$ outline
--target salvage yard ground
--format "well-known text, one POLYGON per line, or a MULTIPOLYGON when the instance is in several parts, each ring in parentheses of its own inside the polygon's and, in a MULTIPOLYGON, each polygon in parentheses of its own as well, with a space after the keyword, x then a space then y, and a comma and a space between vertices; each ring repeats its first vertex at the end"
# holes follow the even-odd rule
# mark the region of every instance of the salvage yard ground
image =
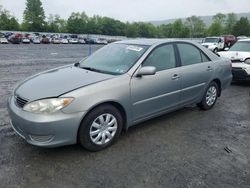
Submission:
MULTIPOLYGON (((104 151, 93 153, 87 152, 79 146, 70 146, 53 149, 43 149, 29 145, 13 132, 10 126, 9 119, 6 107, 7 99, 17 82, 29 76, 42 71, 67 64, 75 63, 88 54, 89 50, 88 45, 0 45, 0 178, 0 187, 77 187, 200 187, 249 187, 250 181, 250 84, 234 84, 223 92, 215 107, 209 111, 202 111, 193 106, 154 119, 130 128, 127 133, 123 134, 117 143, 104 151)), ((93 52, 102 46, 92 46, 93 52)))

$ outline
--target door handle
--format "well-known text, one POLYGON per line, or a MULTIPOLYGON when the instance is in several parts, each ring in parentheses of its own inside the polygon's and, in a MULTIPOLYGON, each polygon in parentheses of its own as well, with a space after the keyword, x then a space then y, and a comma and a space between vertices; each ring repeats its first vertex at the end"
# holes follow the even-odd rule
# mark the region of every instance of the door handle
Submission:
POLYGON ((177 80, 181 77, 177 74, 174 74, 172 77, 172 80, 177 80))
POLYGON ((210 66, 208 66, 207 69, 207 71, 212 71, 214 69, 210 66))

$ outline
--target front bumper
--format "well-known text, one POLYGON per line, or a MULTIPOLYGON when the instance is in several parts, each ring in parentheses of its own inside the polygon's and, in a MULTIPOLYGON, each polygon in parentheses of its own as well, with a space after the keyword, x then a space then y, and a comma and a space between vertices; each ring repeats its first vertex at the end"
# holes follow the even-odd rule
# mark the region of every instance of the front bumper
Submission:
POLYGON ((234 67, 232 68, 233 80, 245 80, 249 81, 248 80, 250 81, 250 76, 245 69, 238 67, 234 67))
POLYGON ((10 97, 8 101, 8 109, 11 121, 12 126, 16 133, 19 135, 29 143, 36 146, 47 147, 56 147, 65 145, 69 145, 77 143, 77 134, 81 121, 85 114, 85 112, 81 112, 69 114, 64 113, 60 111, 56 113, 48 115, 46 114, 36 114, 24 111, 20 108, 16 106, 14 101, 14 97, 10 97))

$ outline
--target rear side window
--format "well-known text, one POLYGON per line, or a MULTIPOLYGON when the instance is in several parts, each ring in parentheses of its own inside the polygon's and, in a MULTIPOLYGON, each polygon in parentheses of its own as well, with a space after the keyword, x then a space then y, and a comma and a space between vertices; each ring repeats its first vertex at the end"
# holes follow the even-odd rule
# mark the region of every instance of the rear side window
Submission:
POLYGON ((201 53, 202 60, 203 62, 207 62, 211 61, 203 52, 199 52, 201 53))
MULTIPOLYGON (((203 62, 201 51, 192 45, 184 43, 179 43, 181 44, 177 44, 179 50, 182 66, 192 65, 193 64, 197 64, 203 62)), ((205 58, 204 61, 206 61, 205 58)), ((203 55, 204 57, 204 54, 203 55)))
POLYGON ((176 66, 176 61, 174 48, 172 44, 168 44, 168 45, 161 46, 156 48, 147 58, 144 62, 143 65, 144 66, 152 66, 156 67, 156 70, 159 71, 160 71, 168 69, 175 68, 176 66))

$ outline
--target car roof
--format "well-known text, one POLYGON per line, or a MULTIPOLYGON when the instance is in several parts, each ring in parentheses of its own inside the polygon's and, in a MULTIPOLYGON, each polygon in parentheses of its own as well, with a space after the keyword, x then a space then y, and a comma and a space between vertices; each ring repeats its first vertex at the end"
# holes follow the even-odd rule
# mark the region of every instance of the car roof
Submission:
POLYGON ((185 40, 169 39, 134 39, 132 40, 125 40, 116 42, 114 43, 129 44, 140 45, 144 45, 148 46, 157 45, 170 42, 185 42, 194 43, 191 41, 185 40))
POLYGON ((208 38, 214 38, 219 39, 217 38, 222 38, 224 37, 219 37, 213 36, 215 37, 205 37, 208 38))
POLYGON ((250 40, 250 38, 246 38, 248 39, 241 39, 237 41, 245 41, 249 42, 250 40))

